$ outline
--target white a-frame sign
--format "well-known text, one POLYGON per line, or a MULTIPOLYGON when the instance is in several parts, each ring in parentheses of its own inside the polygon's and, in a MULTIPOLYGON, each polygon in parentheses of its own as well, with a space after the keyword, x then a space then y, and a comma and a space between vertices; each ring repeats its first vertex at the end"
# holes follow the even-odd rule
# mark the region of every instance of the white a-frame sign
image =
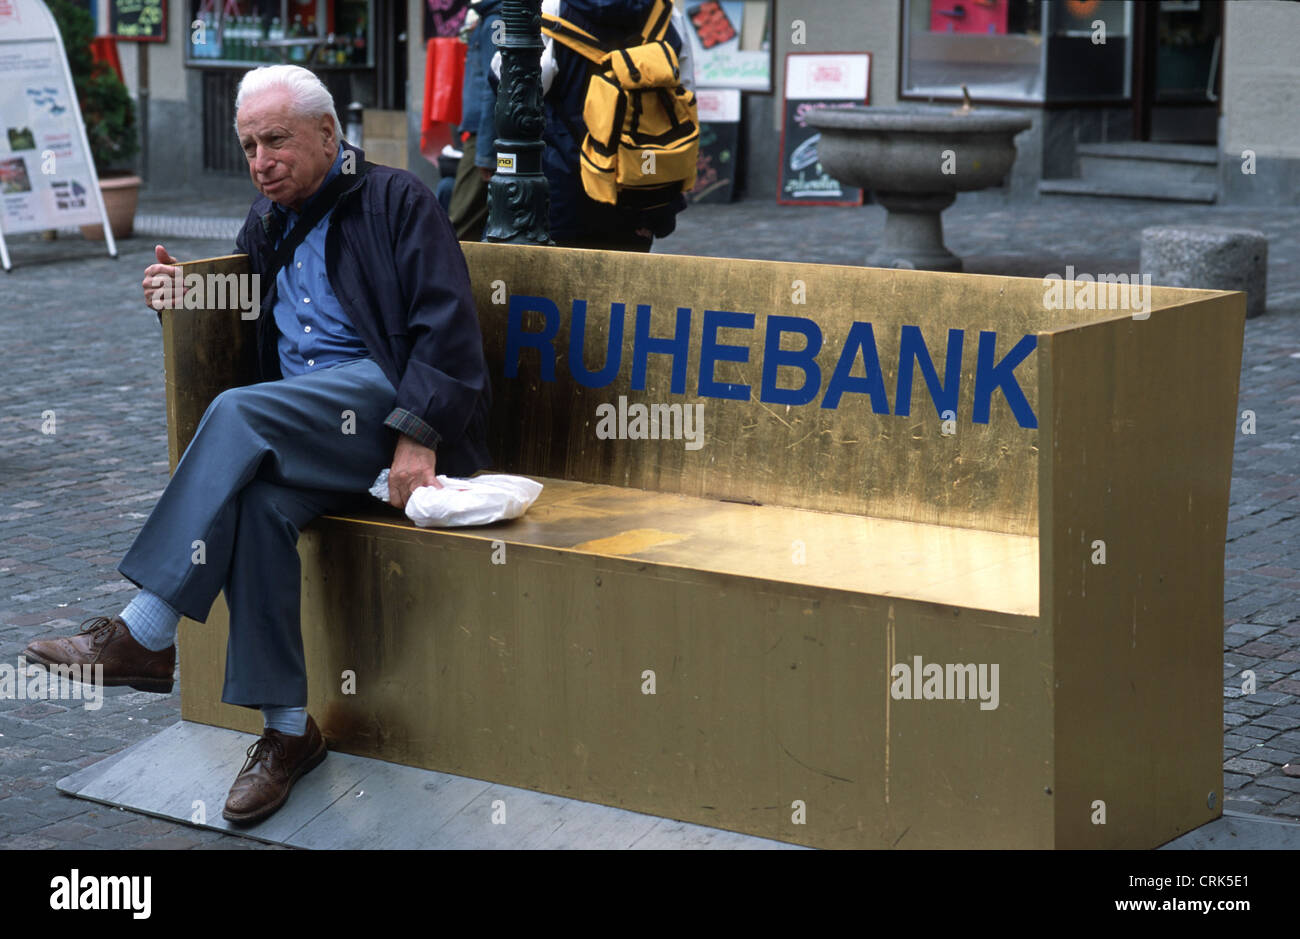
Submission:
POLYGON ((109 255, 117 255, 60 33, 49 10, 41 0, 0 0, 0 261, 7 272, 12 267, 4 235, 76 225, 102 223, 109 255))

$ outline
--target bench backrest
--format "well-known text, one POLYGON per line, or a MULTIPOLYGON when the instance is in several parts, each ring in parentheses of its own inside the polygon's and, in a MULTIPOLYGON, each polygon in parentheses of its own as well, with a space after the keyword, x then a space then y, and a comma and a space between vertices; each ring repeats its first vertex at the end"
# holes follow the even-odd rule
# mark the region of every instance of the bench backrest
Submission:
POLYGON ((494 386, 491 450, 499 470, 739 501, 788 506, 1037 535, 1037 330, 1045 327, 1042 283, 1033 280, 697 257, 665 257, 567 249, 532 251, 504 245, 464 243, 494 386))
MULTIPOLYGON (((1047 338, 1082 324, 1131 319, 1122 312, 1048 308, 1042 280, 809 264, 464 243, 494 391, 490 444, 496 470, 744 502, 762 503, 1035 536, 1039 534, 1041 386, 1049 367, 1047 338)), ((187 309, 182 330, 170 315, 163 316, 168 361, 170 446, 175 464, 212 397, 226 386, 254 381, 253 323, 223 310, 187 309)), ((246 271, 246 258, 234 256, 186 264, 184 270, 211 276, 246 271)), ((1215 294, 1158 287, 1149 298, 1153 310, 1215 294)), ((1100 363, 1097 392, 1115 383, 1100 363)))

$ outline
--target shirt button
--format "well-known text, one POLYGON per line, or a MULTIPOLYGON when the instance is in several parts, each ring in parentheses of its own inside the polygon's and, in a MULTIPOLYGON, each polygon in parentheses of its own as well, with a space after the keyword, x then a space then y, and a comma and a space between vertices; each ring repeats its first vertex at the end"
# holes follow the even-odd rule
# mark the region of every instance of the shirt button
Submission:
POLYGON ((311 301, 309 297, 304 297, 303 299, 303 303, 308 305, 311 301))
POLYGON ((314 366, 314 359, 311 359, 307 360, 307 365, 310 366, 314 366))
POLYGON ((310 333, 311 331, 311 326, 305 326, 304 329, 305 332, 310 333))
POLYGON ((297 268, 300 269, 303 267, 302 262, 297 262, 296 265, 297 268))

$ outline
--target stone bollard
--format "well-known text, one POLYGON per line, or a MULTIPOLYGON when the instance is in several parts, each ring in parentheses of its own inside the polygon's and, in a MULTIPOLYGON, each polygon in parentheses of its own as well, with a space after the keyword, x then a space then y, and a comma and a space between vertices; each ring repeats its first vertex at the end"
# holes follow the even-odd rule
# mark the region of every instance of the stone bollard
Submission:
POLYGON ((1140 265, 1141 273, 1149 275, 1153 284, 1167 286, 1242 291, 1247 294, 1247 318, 1265 313, 1267 273, 1267 237, 1257 230, 1190 225, 1149 227, 1142 231, 1140 265))

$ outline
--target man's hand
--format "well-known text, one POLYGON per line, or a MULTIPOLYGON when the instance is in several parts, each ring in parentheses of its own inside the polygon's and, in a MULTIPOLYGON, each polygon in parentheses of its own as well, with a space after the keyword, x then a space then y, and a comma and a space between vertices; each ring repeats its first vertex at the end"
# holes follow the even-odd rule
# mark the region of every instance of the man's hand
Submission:
MULTIPOLYGON (((177 272, 176 261, 160 243, 155 249, 157 263, 148 266, 145 271, 143 283, 145 302, 152 309, 156 311, 172 307, 174 278, 177 272)), ((182 298, 176 297, 177 302, 182 298)))
POLYGON ((390 504, 402 510, 414 489, 424 486, 442 487, 436 476, 436 452, 401 434, 397 443, 388 479, 390 504))

